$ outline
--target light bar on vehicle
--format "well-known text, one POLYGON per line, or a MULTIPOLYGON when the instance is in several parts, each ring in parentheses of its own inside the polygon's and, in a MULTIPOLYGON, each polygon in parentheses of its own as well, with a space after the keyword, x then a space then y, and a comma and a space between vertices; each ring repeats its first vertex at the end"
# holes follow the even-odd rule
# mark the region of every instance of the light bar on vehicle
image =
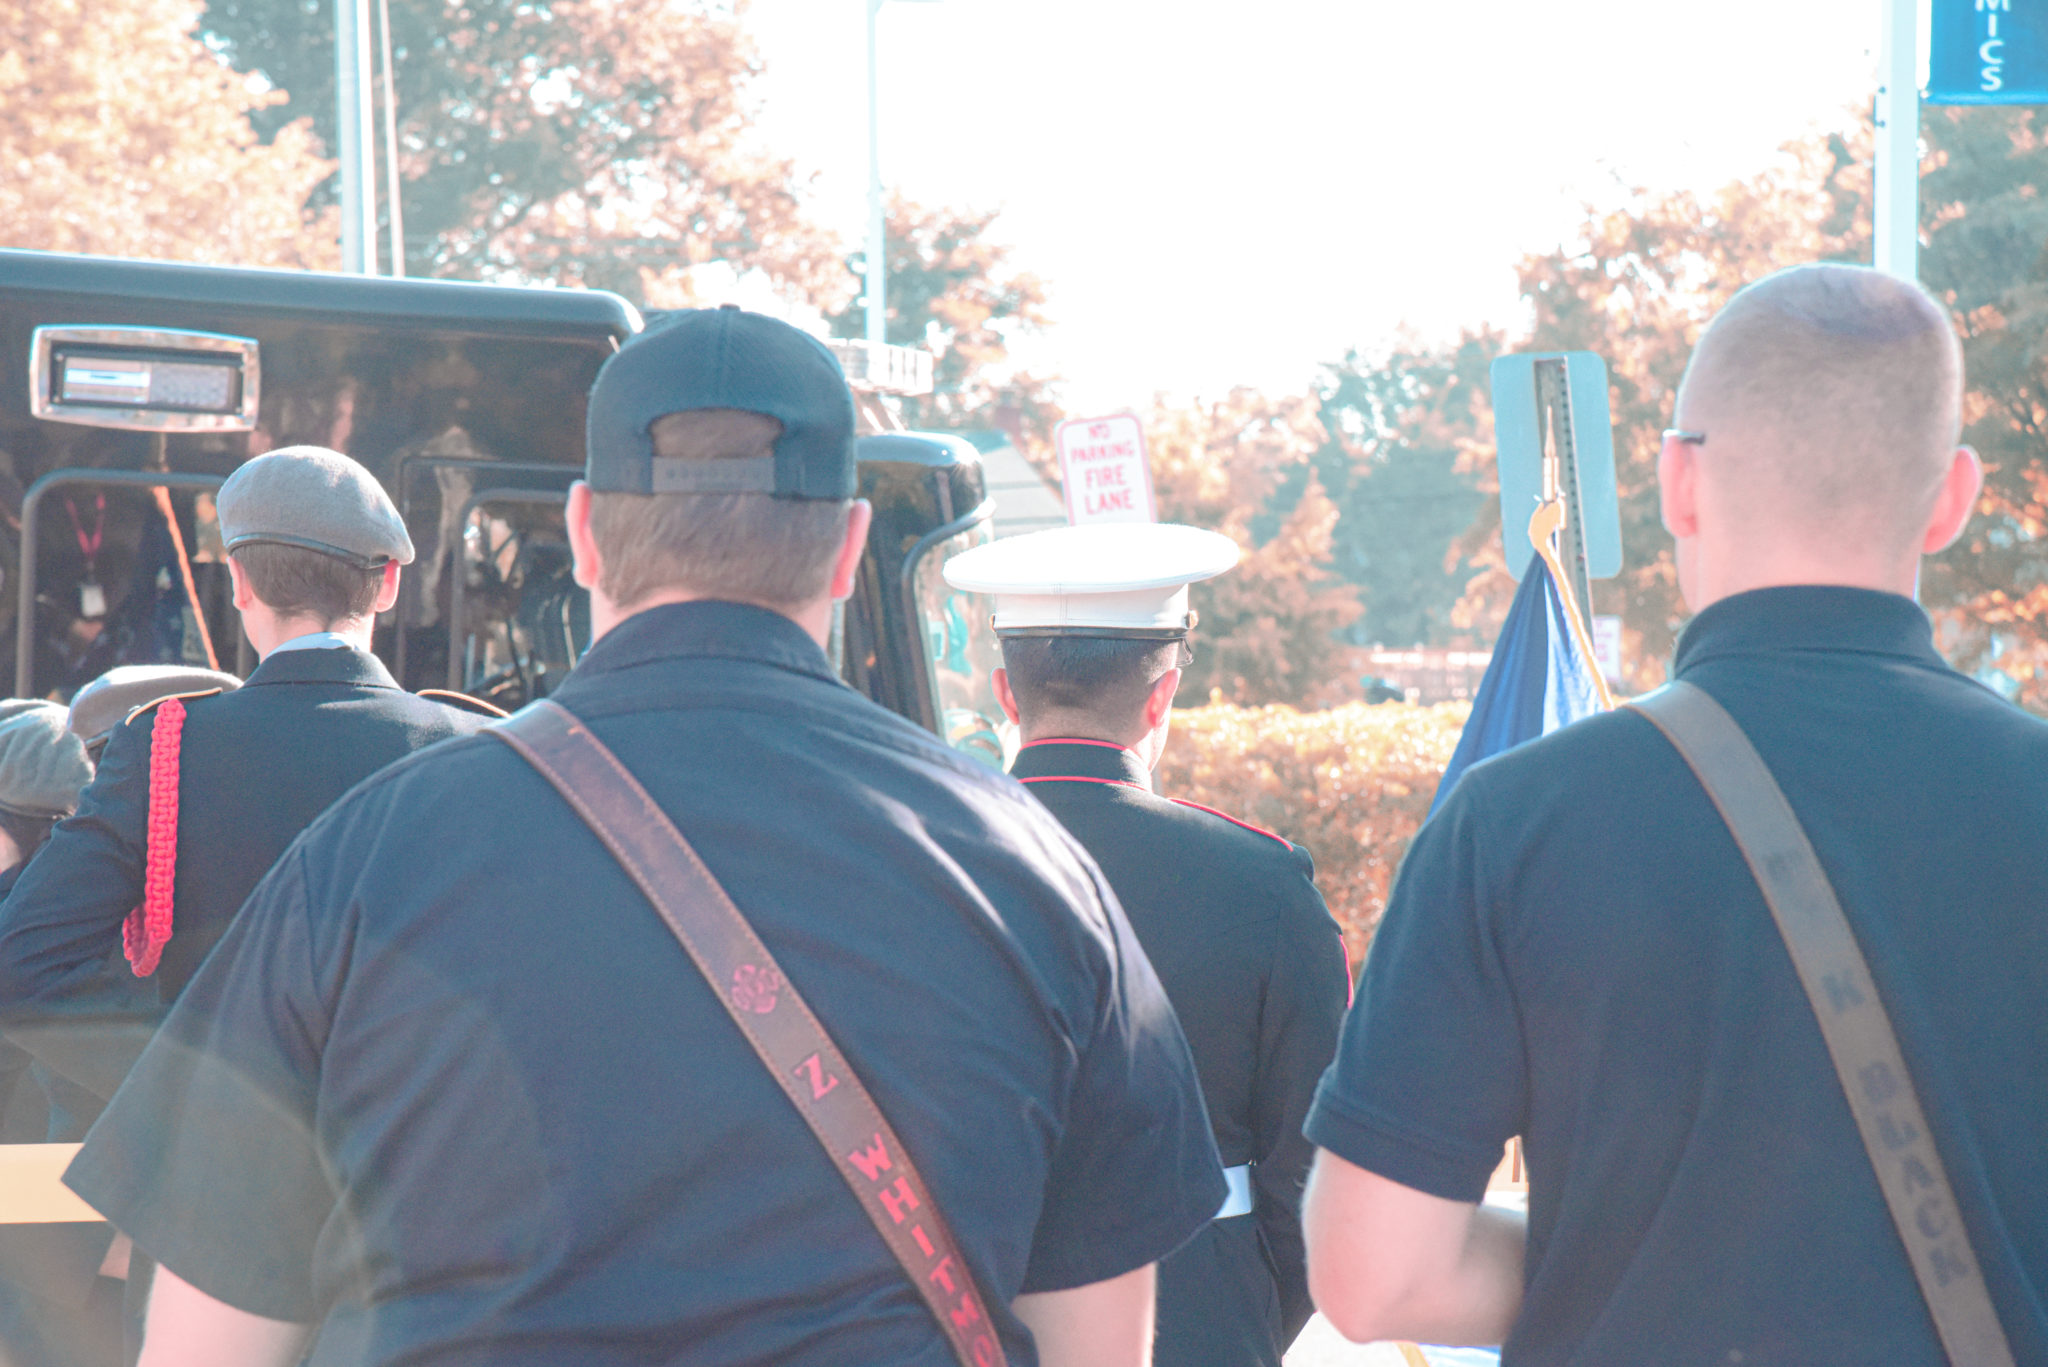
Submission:
POLYGON ((247 431, 256 426, 259 394, 258 342, 254 339, 187 330, 97 325, 51 325, 33 330, 30 351, 31 412, 37 418, 96 427, 148 431, 247 431))
POLYGON ((927 394, 933 390, 933 358, 929 352, 916 348, 875 343, 861 339, 831 339, 826 343, 840 363, 850 387, 858 391, 911 396, 927 394))

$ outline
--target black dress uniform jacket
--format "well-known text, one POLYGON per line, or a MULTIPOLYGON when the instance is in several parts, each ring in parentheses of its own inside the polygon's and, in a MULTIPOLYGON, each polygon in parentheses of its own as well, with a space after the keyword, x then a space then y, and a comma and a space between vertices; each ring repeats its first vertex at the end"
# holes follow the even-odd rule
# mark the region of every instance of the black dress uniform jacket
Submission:
POLYGON ((1160 1267, 1158 1367, 1274 1365, 1311 1315, 1299 1215, 1302 1187, 1313 1149, 1299 1131, 1318 1079, 1332 1057, 1349 995, 1342 938, 1314 884, 1311 855, 1277 836, 1208 809, 1159 797, 1136 754, 1107 742, 1047 740, 1024 746, 1011 769, 1092 854, 1115 889, 1171 1000, 1192 1048, 1222 1161, 1227 1166, 1251 1164, 1255 1218, 1218 1219, 1160 1267))
POLYGON ((112 1094, 142 1037, 104 1049, 75 1049, 76 1035, 51 1040, 35 1027, 76 1014, 111 1012, 147 1024, 179 993, 249 894, 293 838, 348 789, 391 762, 435 741, 472 732, 490 719, 482 713, 400 690, 381 662, 363 651, 338 648, 273 651, 238 691, 189 699, 181 746, 173 934, 151 979, 135 981, 122 954, 121 924, 143 897, 154 709, 144 709, 115 731, 75 814, 59 824, 0 906, 0 1020, 100 1098, 112 1094))
MULTIPOLYGON (((397 763, 335 805, 277 865, 191 984, 66 1176, 72 1187, 178 1275, 222 1301, 271 1318, 319 1322, 312 1367, 558 1367, 898 1364, 943 1367, 954 1359, 934 1319, 796 1110, 626 872, 552 787, 506 745, 479 735, 397 763)), ((813 639, 778 613, 697 601, 641 611, 604 635, 553 695, 625 762, 696 849, 825 1024, 913 1154, 973 1270, 1014 1367, 1034 1361, 1013 1297, 1098 1282, 1156 1260, 1200 1228, 1224 1194, 1191 1059, 1145 955, 1093 862, 1024 790, 845 687, 813 639)))

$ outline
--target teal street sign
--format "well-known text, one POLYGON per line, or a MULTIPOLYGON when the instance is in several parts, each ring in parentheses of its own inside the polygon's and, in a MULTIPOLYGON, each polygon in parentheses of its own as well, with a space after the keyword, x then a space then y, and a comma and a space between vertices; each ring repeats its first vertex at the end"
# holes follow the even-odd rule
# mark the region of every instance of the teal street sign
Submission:
MULTIPOLYGON (((1599 356, 1588 351, 1503 355, 1492 362, 1491 381, 1502 514, 1502 533, 1508 571, 1519 581, 1535 553, 1528 536, 1529 520, 1545 497, 1547 454, 1557 459, 1556 480, 1567 512, 1560 557, 1568 575, 1578 580, 1609 578, 1620 572, 1622 553, 1606 366, 1599 356)), ((1583 582, 1576 586, 1584 609, 1583 582)))

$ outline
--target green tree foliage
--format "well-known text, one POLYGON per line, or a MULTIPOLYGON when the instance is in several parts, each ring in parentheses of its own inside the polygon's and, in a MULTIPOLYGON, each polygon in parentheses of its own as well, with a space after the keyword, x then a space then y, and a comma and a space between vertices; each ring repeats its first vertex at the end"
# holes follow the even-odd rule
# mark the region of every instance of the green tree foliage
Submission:
MULTIPOLYGON (((887 341, 929 349, 935 357, 933 394, 904 400, 904 417, 910 427, 931 430, 1002 428, 1023 448, 1042 458, 1061 415, 1049 380, 1018 369, 1009 356, 1012 338, 1046 325, 1046 291, 1039 278, 1015 266, 1009 246, 989 236, 997 212, 924 207, 898 195, 891 198, 885 221, 887 341)), ((865 310, 858 296, 829 318, 834 336, 865 336, 865 310)), ((865 260, 857 254, 846 261, 847 278, 858 291, 865 260)))
MULTIPOLYGON (((390 0, 408 272, 468 278, 519 277, 614 289, 632 298, 672 304, 689 302, 687 267, 715 261, 763 271, 805 296, 836 303, 841 286, 832 244, 805 219, 793 167, 754 146, 747 87, 760 62, 742 28, 743 0, 390 0)), ((207 0, 204 32, 241 70, 260 73, 288 96, 256 117, 263 133, 307 117, 324 147, 334 145, 333 5, 327 0, 207 0)))
POLYGON ((1448 349, 1404 345, 1370 358, 1353 351, 1340 363, 1326 367, 1317 387, 1319 419, 1326 436, 1313 464, 1338 513, 1331 549, 1335 571, 1359 587, 1364 611, 1347 634, 1359 643, 1447 644, 1459 634, 1452 617, 1473 565, 1457 545, 1484 503, 1468 458, 1487 422, 1487 366, 1503 347, 1499 333, 1468 334, 1448 349))
POLYGON ((1922 279, 1948 303, 1962 332, 1968 385, 1964 437, 1986 461, 1985 496, 1962 541, 1932 564, 1922 596, 1942 617, 1951 657, 1968 666, 1991 666, 2032 709, 2048 710, 2048 589, 2044 537, 2048 537, 2048 207, 2039 190, 2048 180, 2048 110, 2028 108, 1929 111, 1924 127, 1929 150, 1922 191, 1922 279))
POLYGON ((1275 399, 1240 388, 1216 402, 1156 408, 1145 425, 1160 518, 1222 531, 1247 549, 1237 569, 1192 588, 1190 601, 1199 615, 1195 661, 1185 674, 1182 697, 1192 704, 1216 695, 1240 705, 1321 703, 1345 694, 1343 649, 1336 636, 1359 615, 1357 594, 1330 569, 1331 540, 1338 514, 1313 471, 1312 460, 1324 437, 1308 398, 1275 399), (1270 537, 1255 536, 1252 521, 1272 506, 1284 485, 1305 475, 1305 482, 1270 537))

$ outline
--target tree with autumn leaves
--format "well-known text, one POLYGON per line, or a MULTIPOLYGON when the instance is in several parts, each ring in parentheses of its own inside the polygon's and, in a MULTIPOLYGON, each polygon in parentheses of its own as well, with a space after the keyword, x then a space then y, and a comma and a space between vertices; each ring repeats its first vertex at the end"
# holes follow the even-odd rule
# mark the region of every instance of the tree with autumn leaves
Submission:
MULTIPOLYGON (((934 388, 930 395, 906 398, 903 407, 907 426, 927 429, 1000 428, 1021 444, 1043 454, 1062 415, 1051 380, 1018 366, 1009 349, 1018 336, 1037 331, 1048 323, 1046 286, 1037 276, 1015 265, 1012 248, 993 231, 995 211, 930 208, 898 194, 890 198, 885 219, 887 341, 927 349, 934 355, 934 388)), ((849 290, 847 305, 828 319, 835 337, 865 336, 865 307, 849 290)), ((856 256, 845 261, 849 281, 858 281, 865 264, 856 256)))
POLYGON ((193 36, 198 7, 180 0, 0 0, 0 245, 250 265, 333 266, 338 256, 332 215, 306 214, 307 194, 332 170, 304 123, 282 122, 267 142, 258 137, 250 117, 273 112, 282 96, 253 87, 193 36))
POLYGON ((1333 701, 1345 692, 1338 635, 1359 613, 1358 597, 1329 568, 1337 512, 1309 464, 1324 436, 1309 398, 1275 399, 1241 388, 1216 401, 1156 406, 1145 424, 1160 518, 1222 531, 1246 549, 1238 568, 1192 587, 1191 605, 1199 615, 1195 659, 1184 673, 1183 698, 1191 703, 1215 696, 1242 703, 1333 701), (1283 514, 1275 511, 1281 489, 1295 478, 1305 479, 1283 514))
MULTIPOLYGON (((389 0, 407 272, 467 279, 521 279, 616 290, 632 300, 679 307, 694 302, 690 268, 716 261, 742 271, 759 270, 793 295, 835 303, 842 288, 834 242, 809 219, 796 169, 755 140, 750 83, 761 63, 744 26, 745 5, 691 0, 591 0, 544 6, 518 0, 389 0)), ((204 32, 239 70, 259 74, 286 95, 280 105, 258 112, 256 125, 267 135, 283 121, 305 117, 323 145, 332 145, 335 70, 332 6, 279 0, 206 0, 204 32)), ((333 186, 325 184, 315 202, 332 200, 333 186)))
MULTIPOLYGON (((1869 130, 1860 127, 1795 143, 1767 171, 1709 194, 1638 192, 1617 208, 1590 215, 1577 241, 1523 261, 1519 282, 1534 319, 1528 334, 1499 342, 1502 350, 1586 349, 1602 354, 1609 368, 1624 551, 1622 575, 1593 585, 1593 609, 1621 616, 1632 687, 1655 686, 1686 616, 1657 504, 1654 464, 1689 352, 1706 320, 1742 286, 1782 267, 1809 261, 1869 261, 1869 130)), ((1920 597, 1940 626, 1942 648, 1964 670, 1983 670, 2029 707, 2048 707, 2048 325, 2048 208, 2037 192, 2048 172, 2048 110, 2024 109, 1931 109, 1924 123, 1921 279, 1950 309, 1963 339, 1967 380, 1964 438, 1984 457, 1988 479, 1978 513, 1961 541, 1929 564, 1920 597)), ((1446 564, 1464 566, 1465 585, 1451 619, 1478 640, 1489 639, 1513 589, 1500 558, 1497 502, 1489 497, 1474 522, 1451 546, 1446 564)), ((1490 412, 1482 403, 1457 412, 1442 460, 1473 475, 1483 493, 1494 494, 1490 412)), ((1403 372, 1445 363, 1440 354, 1401 362, 1403 372)))
MULTIPOLYGON (((1332 362, 1309 393, 1154 404, 1148 418, 1163 514, 1229 530, 1248 550, 1245 566, 1200 592, 1206 654, 1192 682, 1245 702, 1312 702, 1344 691, 1340 642, 1483 644, 1495 630, 1511 585, 1500 560, 1484 367, 1501 350, 1587 348, 1610 364, 1626 563, 1621 577, 1594 586, 1594 609, 1621 615, 1632 685, 1654 684, 1684 616, 1655 504, 1655 448, 1693 337, 1740 285, 1794 261, 1868 259, 1868 134, 1857 128, 1798 144, 1761 174, 1712 193, 1638 193, 1589 217, 1576 240, 1521 264, 1532 325, 1515 335, 1477 328, 1443 347, 1404 341, 1332 362)), ((853 261, 806 216, 801 177, 753 139, 749 83, 759 68, 740 5, 697 0, 596 0, 539 8, 516 0, 394 0, 391 9, 410 271, 605 286, 652 304, 694 303, 694 268, 711 262, 765 274, 790 296, 818 304, 843 336, 859 331, 853 261)), ((332 33, 325 8, 286 0, 0 1, 0 241, 9 245, 246 264, 332 266, 332 33)), ((2048 116, 2034 109, 1929 112, 1923 173, 1923 278, 1952 307, 1971 376, 1966 435, 1985 457, 1989 478, 1979 517, 1962 543, 1931 564, 1923 594, 1959 664, 1996 669, 2028 704, 2048 708, 2048 582, 2039 548, 2048 522, 2048 211, 2038 189, 2048 168, 2048 116)), ((935 393, 905 405, 913 426, 1003 428, 1040 456, 1060 412, 1054 380, 1017 365, 1012 344, 1048 319, 1046 286, 1016 262, 991 213, 924 206, 899 196, 889 211, 890 339, 930 346, 938 362, 935 393)))

